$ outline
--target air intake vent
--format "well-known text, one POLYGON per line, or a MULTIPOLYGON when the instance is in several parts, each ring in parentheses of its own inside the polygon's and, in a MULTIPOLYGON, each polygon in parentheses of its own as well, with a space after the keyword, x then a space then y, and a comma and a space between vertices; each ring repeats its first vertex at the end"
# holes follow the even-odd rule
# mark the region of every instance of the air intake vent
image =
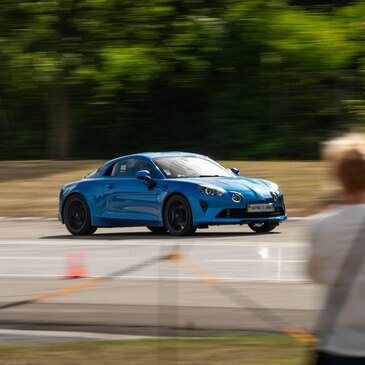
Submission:
POLYGON ((207 211, 208 207, 208 203, 205 201, 200 199, 199 202, 202 209, 204 213, 207 211))
POLYGON ((275 211, 271 212, 255 213, 249 213, 244 209, 237 208, 229 209, 225 209, 220 212, 216 217, 217 218, 267 218, 280 216, 285 215, 284 210, 282 207, 275 207, 275 211))

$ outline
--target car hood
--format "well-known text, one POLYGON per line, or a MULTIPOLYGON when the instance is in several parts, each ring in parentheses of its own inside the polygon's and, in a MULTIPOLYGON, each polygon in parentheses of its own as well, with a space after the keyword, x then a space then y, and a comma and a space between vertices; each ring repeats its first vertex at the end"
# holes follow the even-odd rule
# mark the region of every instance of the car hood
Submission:
POLYGON ((186 181, 190 183, 211 185, 220 187, 227 191, 235 192, 239 192, 245 194, 249 193, 260 196, 260 197, 269 198, 271 197, 270 190, 270 181, 261 179, 254 178, 240 177, 210 177, 208 178, 193 178, 175 179, 180 181, 182 180, 186 181))

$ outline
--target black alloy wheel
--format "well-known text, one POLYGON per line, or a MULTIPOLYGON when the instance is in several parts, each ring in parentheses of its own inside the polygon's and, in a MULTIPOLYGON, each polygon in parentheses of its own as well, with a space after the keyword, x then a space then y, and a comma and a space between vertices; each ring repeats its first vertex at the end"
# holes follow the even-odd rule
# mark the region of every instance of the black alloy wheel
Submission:
POLYGON ((147 226, 147 227, 152 233, 157 234, 161 233, 165 233, 167 232, 167 228, 165 227, 161 227, 147 226))
POLYGON ((266 222, 264 223, 252 223, 248 224, 251 230, 255 231, 257 233, 266 233, 270 232, 276 228, 278 224, 274 222, 266 222))
POLYGON ((166 227, 171 235, 178 236, 184 236, 192 234, 196 231, 197 227, 193 227, 193 218, 190 206, 186 199, 180 195, 175 195, 170 198, 166 204, 164 211, 164 220, 166 227))
POLYGON ((92 235, 96 230, 98 228, 91 225, 91 220, 89 208, 85 200, 81 196, 75 195, 67 200, 65 204, 64 211, 64 221, 67 228, 70 233, 74 235, 92 235))

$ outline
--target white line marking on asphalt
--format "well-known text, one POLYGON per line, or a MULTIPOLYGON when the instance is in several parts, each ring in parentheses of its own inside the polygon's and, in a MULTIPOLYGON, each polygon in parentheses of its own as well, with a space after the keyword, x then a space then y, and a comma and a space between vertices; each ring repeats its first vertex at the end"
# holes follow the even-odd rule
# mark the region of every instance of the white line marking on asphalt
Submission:
POLYGON ((1 217, 0 220, 9 221, 43 221, 58 220, 54 218, 50 218, 34 217, 15 217, 17 218, 11 217, 1 217))
MULTIPOLYGON (((185 276, 174 277, 168 276, 164 277, 154 276, 116 276, 116 277, 97 275, 91 275, 87 277, 88 279, 99 278, 109 278, 115 280, 131 280, 164 281, 180 281, 178 280, 184 281, 201 282, 201 279, 195 277, 185 276)), ((304 277, 300 278, 287 279, 278 281, 277 279, 257 278, 247 278, 227 277, 223 277, 217 276, 217 279, 222 280, 222 281, 243 283, 247 282, 254 283, 275 283, 279 282, 283 283, 290 282, 312 282, 309 278, 304 277)), ((61 275, 37 274, 25 275, 26 274, 0 274, 0 277, 10 278, 14 277, 19 278, 65 278, 61 275)))
MULTIPOLYGON (((279 258, 278 267, 278 280, 281 280, 281 266, 283 261, 281 260, 282 256, 281 247, 278 247, 278 260, 279 258)), ((290 260, 286 261, 289 262, 290 262, 290 260)), ((294 262, 296 261, 291 261, 294 262)), ((304 262, 306 261, 301 261, 304 262)))
POLYGON ((60 260, 65 258, 57 257, 31 257, 33 256, 26 257, 18 256, 20 257, 14 256, 11 256, 7 257, 0 257, 0 260, 60 260))
POLYGON ((304 260, 281 260, 280 258, 278 259, 272 259, 266 260, 260 259, 262 260, 248 259, 216 259, 218 260, 213 259, 207 260, 203 260, 203 262, 234 262, 253 263, 305 263, 308 261, 304 260))
POLYGON ((75 338, 97 340, 131 340, 147 338, 156 338, 153 336, 146 336, 128 335, 124 335, 101 333, 83 332, 61 331, 52 331, 30 330, 26 330, 4 329, 0 329, 0 334, 5 335, 27 336, 42 337, 52 337, 75 338))
MULTIPOLYGON (((0 257, 0 261, 3 260, 64 260, 68 259, 64 257, 32 257, 34 256, 25 257, 19 256, 21 257, 14 256, 8 257, 0 257)), ((113 260, 124 261, 126 260, 139 262, 137 257, 103 257, 97 256, 94 257, 90 255, 85 259, 100 260, 113 260)))
MULTIPOLYGON (((41 220, 54 221, 58 221, 60 220, 56 217, 46 218, 48 217, 35 217, 29 216, 27 217, 0 217, 0 220, 16 221, 19 220, 41 220)), ((312 216, 298 217, 300 216, 296 217, 289 217, 288 216, 287 221, 291 221, 304 220, 308 219, 312 216)), ((284 220, 283 224, 285 222, 284 220)))
POLYGON ((291 243, 284 243, 272 241, 273 242, 263 241, 243 241, 239 244, 222 241, 221 243, 212 243, 201 241, 182 242, 165 240, 156 242, 152 242, 141 240, 138 242, 132 242, 124 243, 122 238, 119 242, 113 242, 106 240, 79 240, 75 243, 73 239, 69 240, 58 240, 55 242, 26 241, 14 240, 8 239, 10 240, 1 240, 0 245, 28 245, 51 246, 58 246, 67 244, 73 247, 77 245, 84 246, 117 246, 121 248, 139 246, 166 247, 167 250, 167 245, 181 247, 190 247, 198 244, 202 247, 218 247, 222 248, 229 247, 240 247, 244 248, 249 247, 258 247, 259 245, 263 245, 267 246, 268 244, 273 245, 269 247, 309 247, 309 245, 299 241, 295 241, 291 243))
MULTIPOLYGON (((272 263, 276 262, 289 263, 304 263, 308 260, 283 260, 279 259, 220 259, 211 259, 201 260, 201 262, 244 262, 248 263, 252 262, 261 263, 272 263)), ((3 260, 65 260, 65 257, 34 257, 30 256, 28 257, 14 256, 9 257, 0 257, 0 261, 3 260)), ((130 261, 130 262, 134 261, 138 263, 140 261, 135 257, 102 257, 98 256, 98 257, 89 256, 85 259, 98 260, 111 260, 126 261, 130 261)))

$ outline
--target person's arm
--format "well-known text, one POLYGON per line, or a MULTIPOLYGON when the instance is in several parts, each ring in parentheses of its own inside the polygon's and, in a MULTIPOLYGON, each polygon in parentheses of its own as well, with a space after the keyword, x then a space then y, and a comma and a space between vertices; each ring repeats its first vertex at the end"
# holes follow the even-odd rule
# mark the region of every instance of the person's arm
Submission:
POLYGON ((331 280, 329 280, 329 278, 326 272, 326 259, 329 259, 323 253, 314 246, 312 246, 311 250, 310 259, 308 265, 308 272, 311 278, 316 282, 326 285, 330 285, 331 280))
POLYGON ((321 218, 317 217, 310 222, 309 235, 309 239, 311 244, 309 260, 307 270, 310 276, 315 282, 326 285, 331 285, 335 279, 336 275, 335 272, 336 272, 335 268, 331 267, 332 263, 331 256, 331 251, 328 251, 325 239, 321 235, 322 232, 320 228, 323 227, 323 223, 320 222, 321 218))

